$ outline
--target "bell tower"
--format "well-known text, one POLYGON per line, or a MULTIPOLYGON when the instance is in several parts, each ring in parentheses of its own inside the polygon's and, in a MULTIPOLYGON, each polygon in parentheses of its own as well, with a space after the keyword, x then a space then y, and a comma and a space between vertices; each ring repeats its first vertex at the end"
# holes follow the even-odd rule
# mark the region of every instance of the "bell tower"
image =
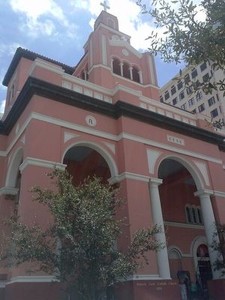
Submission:
POLYGON ((130 41, 130 36, 124 33, 119 30, 119 23, 117 17, 107 12, 108 7, 105 0, 103 4, 104 9, 97 18, 94 25, 94 30, 90 35, 84 47, 85 54, 76 68, 74 75, 105 88, 112 89, 115 103, 119 98, 123 97, 123 101, 128 101, 133 104, 140 106, 139 101, 131 102, 130 94, 133 95, 133 91, 125 95, 125 93, 115 96, 121 90, 133 89, 142 96, 150 98, 154 100, 159 100, 159 94, 155 68, 154 59, 150 53, 141 53, 131 46, 130 41))

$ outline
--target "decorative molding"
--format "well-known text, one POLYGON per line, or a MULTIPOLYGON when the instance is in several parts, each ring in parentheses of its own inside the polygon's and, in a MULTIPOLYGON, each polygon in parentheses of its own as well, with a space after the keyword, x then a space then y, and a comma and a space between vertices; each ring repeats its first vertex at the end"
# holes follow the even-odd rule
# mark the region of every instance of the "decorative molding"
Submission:
POLYGON ((112 152, 115 154, 116 150, 115 149, 115 144, 114 144, 107 142, 103 142, 111 151, 112 152))
POLYGON ((197 229, 204 229, 204 226, 203 225, 195 224, 183 223, 171 222, 165 221, 164 224, 165 226, 178 227, 182 228, 197 229))
MULTIPOLYGON (((137 274, 138 275, 129 276, 127 280, 125 281, 144 281, 159 280, 165 280, 165 278, 161 278, 158 274, 151 274, 147 275, 137 274)), ((167 278, 170 279, 172 278, 167 278)))
POLYGON ((185 144, 184 139, 176 137, 176 136, 167 135, 167 141, 173 143, 183 146, 185 146, 185 144))
POLYGON ((150 174, 154 174, 155 169, 155 165, 157 160, 161 154, 161 152, 160 151, 147 149, 147 156, 148 162, 149 172, 150 174))
POLYGON ((210 186, 210 184, 209 179, 207 166, 205 162, 193 160, 194 163, 199 170, 203 177, 206 185, 209 186, 210 186))
POLYGON ((144 182, 149 182, 149 177, 144 175, 128 172, 125 172, 123 173, 122 173, 117 176, 113 177, 109 179, 109 183, 111 184, 122 181, 126 179, 136 180, 144 182))
POLYGON ((20 283, 23 282, 31 283, 36 282, 59 282, 59 280, 54 276, 14 276, 16 277, 12 277, 6 284, 7 285, 20 282, 20 283))
POLYGON ((72 133, 68 132, 64 132, 64 143, 65 143, 74 138, 80 137, 79 136, 79 135, 72 133))
POLYGON ((53 169, 51 168, 56 168, 64 170, 66 167, 66 165, 58 162, 44 160, 35 158, 34 158, 29 157, 25 158, 23 162, 20 166, 19 168, 22 173, 26 167, 29 166, 35 166, 48 168, 53 169))
POLYGON ((7 195, 13 196, 17 195, 19 189, 14 187, 3 187, 1 188, 0 189, 0 196, 5 195, 6 195, 9 196, 7 195))
POLYGON ((213 193, 214 195, 220 197, 225 198, 225 192, 223 191, 215 191, 214 189, 213 193))
POLYGON ((87 124, 88 125, 92 127, 95 127, 97 123, 96 118, 93 116, 90 115, 86 116, 85 120, 87 124))

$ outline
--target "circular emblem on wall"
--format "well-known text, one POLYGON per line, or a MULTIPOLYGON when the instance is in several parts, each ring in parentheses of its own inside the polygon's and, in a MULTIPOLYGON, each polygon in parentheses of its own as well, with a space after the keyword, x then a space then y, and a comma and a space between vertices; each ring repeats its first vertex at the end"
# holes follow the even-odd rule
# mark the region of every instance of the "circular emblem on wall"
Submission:
POLYGON ((125 49, 123 49, 122 52, 124 56, 128 56, 129 54, 129 52, 125 49))
POLYGON ((90 115, 88 115, 88 117, 87 115, 85 119, 86 121, 86 122, 88 125, 93 127, 96 126, 97 121, 96 121, 95 117, 94 117, 90 115))

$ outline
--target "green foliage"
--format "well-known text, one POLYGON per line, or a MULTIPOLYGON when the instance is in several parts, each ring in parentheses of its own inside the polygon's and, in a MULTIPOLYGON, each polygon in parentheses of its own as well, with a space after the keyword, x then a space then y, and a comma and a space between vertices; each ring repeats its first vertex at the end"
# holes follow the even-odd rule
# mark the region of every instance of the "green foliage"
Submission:
MULTIPOLYGON (((225 0, 202 0, 198 5, 190 0, 152 0, 149 5, 146 5, 144 0, 138 0, 136 4, 140 6, 142 13, 148 14, 153 18, 155 29, 150 33, 148 38, 149 42, 149 50, 155 55, 160 55, 165 62, 174 62, 178 63, 183 62, 189 66, 195 66, 206 61, 212 68, 212 70, 220 69, 224 71, 225 61, 225 0), (199 17, 199 12, 202 17, 199 17)), ((223 96, 225 96, 225 79, 224 76, 218 81, 211 77, 202 82, 190 82, 193 92, 202 89, 206 94, 216 90, 223 91, 223 96)), ((224 125, 224 122, 212 122, 213 126, 221 129, 224 125)), ((181 73, 179 80, 185 82, 181 73)))
POLYGON ((156 28, 160 28, 163 32, 163 36, 156 31, 154 31, 149 35, 150 49, 153 53, 158 54, 160 53, 165 61, 169 62, 173 61, 178 62, 182 60, 188 64, 194 65, 209 60, 214 62, 216 67, 217 66, 223 67, 225 62, 225 2, 222 0, 203 0, 198 6, 189 0, 177 0, 173 1, 159 0, 153 0, 149 7, 140 0, 136 2, 141 8, 143 13, 148 13, 153 17, 156 28), (205 14, 205 20, 198 19, 198 12, 200 11, 205 14))
POLYGON ((142 229, 136 232, 132 241, 127 240, 127 251, 120 251, 116 243, 123 233, 121 229, 127 227, 126 220, 117 218, 117 211, 122 208, 123 203, 118 199, 116 191, 111 186, 102 184, 98 178, 89 179, 77 188, 73 185, 70 176, 66 173, 55 169, 50 176, 57 188, 52 190, 35 187, 33 191, 36 201, 48 207, 53 219, 49 228, 43 229, 38 225, 29 226, 21 223, 18 219, 12 218, 11 223, 12 228, 11 247, 6 256, 11 263, 18 264, 25 262, 38 262, 40 269, 48 273, 53 274, 70 289, 75 290, 77 299, 97 299, 116 283, 125 279, 136 271, 140 265, 141 258, 147 261, 145 254, 151 250, 157 250, 162 246, 156 240, 155 235, 161 230, 155 226, 149 229, 142 229))
POLYGON ((217 253, 218 253, 217 259, 215 261, 213 266, 215 270, 219 270, 221 274, 221 278, 225 276, 225 224, 220 225, 218 224, 215 228, 214 236, 213 241, 211 246, 210 244, 211 249, 217 253), (219 240, 218 238, 219 236, 219 240))

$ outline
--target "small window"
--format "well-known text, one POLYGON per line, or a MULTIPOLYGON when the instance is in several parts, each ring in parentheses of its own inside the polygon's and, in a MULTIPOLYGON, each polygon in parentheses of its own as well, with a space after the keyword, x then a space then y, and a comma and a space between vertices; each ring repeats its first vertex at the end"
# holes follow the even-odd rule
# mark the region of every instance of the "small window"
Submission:
POLYGON ((219 110, 215 109, 210 112, 212 113, 210 113, 212 118, 214 118, 218 116, 218 111, 219 110))
POLYGON ((198 101, 202 99, 202 92, 200 91, 199 90, 196 94, 196 100, 198 101))
POLYGON ((183 82, 181 81, 179 81, 177 85, 178 90, 180 90, 183 86, 183 82))
POLYGON ((191 73, 192 79, 196 78, 198 74, 197 71, 198 70, 194 68, 194 70, 193 68, 191 73))
POLYGON ((184 99, 185 95, 183 90, 179 95, 179 98, 180 100, 184 99))
POLYGON ((204 82, 205 82, 209 81, 210 77, 208 73, 207 73, 202 77, 203 81, 204 82))
POLYGON ((198 111, 201 112, 203 112, 205 110, 205 106, 204 103, 202 104, 198 107, 198 111))
POLYGON ((177 97, 172 100, 172 104, 175 105, 177 104, 177 97))
POLYGON ((116 75, 121 75, 121 71, 120 62, 118 59, 114 58, 112 63, 113 67, 113 73, 118 74, 116 75))
POLYGON ((130 68, 128 64, 126 63, 124 63, 123 66, 123 76, 126 78, 130 79, 130 68))
POLYGON ((209 107, 216 103, 215 97, 213 95, 209 100, 208 98, 208 103, 209 107))
POLYGON ((188 101, 189 108, 190 106, 191 108, 194 104, 194 98, 190 98, 188 101))
POLYGON ((186 88, 186 91, 188 95, 192 94, 193 90, 192 86, 190 86, 186 88))
POLYGON ((176 92, 176 87, 173 85, 171 88, 171 95, 174 95, 176 92))
POLYGON ((200 65, 200 70, 203 72, 207 67, 207 63, 205 62, 200 65))
POLYGON ((170 96, 169 93, 169 91, 166 91, 165 94, 165 100, 168 100, 170 96))
POLYGON ((160 96, 160 102, 163 102, 163 96, 160 96))
POLYGON ((182 104, 184 105, 181 105, 181 109, 186 110, 186 104, 182 104))
POLYGON ((200 207, 196 207, 198 206, 187 204, 189 205, 186 205, 185 209, 186 219, 187 223, 196 224, 202 225, 203 223, 201 211, 200 207))
POLYGON ((139 70, 135 67, 133 67, 132 70, 133 81, 138 82, 136 83, 140 83, 140 79, 139 70))
POLYGON ((196 114, 196 109, 195 109, 191 111, 193 112, 191 113, 196 114))
POLYGON ((190 81, 190 75, 188 74, 186 74, 184 78, 185 85, 186 83, 187 85, 190 81))

